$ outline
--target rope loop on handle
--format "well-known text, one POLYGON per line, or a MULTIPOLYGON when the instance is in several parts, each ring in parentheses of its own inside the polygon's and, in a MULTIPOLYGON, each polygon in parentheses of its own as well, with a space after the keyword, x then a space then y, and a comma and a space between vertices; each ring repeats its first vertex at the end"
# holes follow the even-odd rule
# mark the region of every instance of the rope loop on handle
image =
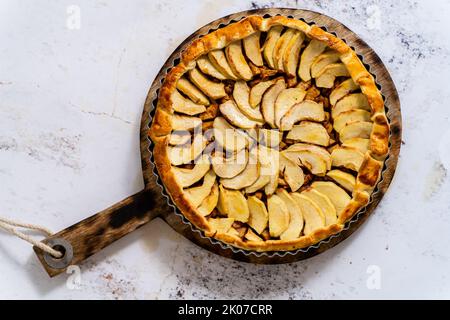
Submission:
POLYGON ((56 258, 60 258, 64 255, 60 252, 51 247, 45 244, 18 230, 17 228, 21 228, 31 230, 38 231, 42 233, 47 236, 52 236, 53 232, 47 228, 42 226, 26 223, 20 222, 6 218, 0 217, 0 228, 37 247, 51 255, 56 258))

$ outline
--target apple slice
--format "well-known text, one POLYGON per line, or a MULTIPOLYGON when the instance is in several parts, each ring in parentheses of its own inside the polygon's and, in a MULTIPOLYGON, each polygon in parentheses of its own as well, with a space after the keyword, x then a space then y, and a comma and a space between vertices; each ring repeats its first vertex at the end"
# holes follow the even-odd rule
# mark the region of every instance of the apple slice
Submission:
POLYGON ((261 102, 263 96, 266 90, 267 90, 277 81, 273 80, 268 80, 266 81, 262 81, 257 84, 251 88, 250 93, 249 101, 250 105, 252 108, 256 108, 261 102))
POLYGON ((315 79, 315 83, 317 87, 322 88, 333 88, 336 77, 341 77, 350 75, 346 66, 342 63, 334 63, 328 65, 324 68, 323 68, 321 72, 315 79))
POLYGON ((248 81, 252 79, 253 75, 252 71, 247 63, 242 51, 241 41, 235 41, 226 46, 225 51, 226 57, 232 70, 234 74, 238 75, 242 79, 248 81))
POLYGON ((248 161, 248 153, 245 148, 240 151, 232 156, 228 158, 224 158, 222 154, 216 151, 214 155, 211 158, 211 162, 216 175, 222 178, 232 178, 243 172, 247 165, 248 161))
POLYGON ((286 137, 288 139, 324 146, 328 146, 330 141, 330 137, 326 128, 322 125, 318 123, 307 121, 303 121, 298 125, 294 125, 292 129, 288 133, 286 137))
POLYGON ((361 93, 354 93, 346 96, 337 102, 335 106, 332 109, 332 117, 333 119, 337 117, 340 113, 354 109, 362 109, 371 112, 371 109, 368 103, 368 101, 365 95, 361 93))
POLYGON ((271 237, 278 237, 288 228, 290 220, 290 215, 287 207, 283 200, 277 195, 273 195, 267 198, 268 213, 269 221, 269 231, 271 237))
POLYGON ((286 87, 284 79, 280 79, 266 91, 263 96, 261 106, 263 116, 266 122, 273 128, 275 128, 275 102, 278 96, 286 87))
POLYGON ((334 148, 331 154, 332 161, 332 165, 336 167, 344 167, 354 171, 358 172, 364 158, 364 154, 359 151, 358 149, 350 147, 345 147, 341 146, 341 147, 334 148))
POLYGON ((208 96, 213 99, 219 99, 227 96, 225 89, 224 84, 220 82, 221 83, 214 82, 210 80, 206 77, 196 68, 189 71, 189 77, 192 82, 204 93, 208 96))
POLYGON ((283 61, 284 53, 291 39, 297 31, 295 29, 289 28, 279 37, 274 47, 273 53, 273 57, 274 69, 278 70, 283 71, 283 61))
POLYGON ((349 147, 353 147, 357 149, 364 154, 365 154, 369 147, 370 141, 370 139, 358 138, 353 138, 346 140, 342 145, 342 146, 349 147))
POLYGON ((304 175, 303 171, 296 163, 285 157, 283 153, 280 153, 280 171, 284 174, 284 179, 294 193, 296 191, 304 184, 304 175))
POLYGON ((234 222, 234 218, 212 218, 208 219, 208 223, 209 223, 213 233, 222 234, 226 234, 231 228, 234 222))
POLYGON ((356 180, 354 176, 346 172, 339 170, 335 169, 328 172, 327 171, 327 176, 331 178, 348 191, 353 192, 356 182, 356 180))
POLYGON ((301 88, 289 88, 281 91, 276 99, 275 104, 275 125, 280 128, 281 124, 281 118, 285 116, 285 115, 294 105, 303 101, 306 95, 306 91, 301 88))
POLYGON ((176 166, 189 163, 198 157, 203 151, 208 143, 208 140, 201 134, 196 134, 191 144, 190 145, 176 146, 168 146, 168 156, 171 164, 176 166))
POLYGON ((259 190, 267 185, 271 181, 271 177, 273 173, 272 164, 273 158, 272 160, 273 155, 270 149, 262 145, 258 145, 258 161, 260 165, 260 170, 259 175, 256 181, 252 185, 248 186, 245 190, 246 193, 253 193, 259 190))
POLYGON ((259 133, 259 140, 258 138, 259 143, 267 147, 272 148, 278 149, 281 141, 282 139, 282 132, 276 130, 266 129, 260 129, 258 133, 259 133))
POLYGON ((372 122, 362 121, 355 121, 357 122, 352 122, 345 125, 339 133, 339 139, 343 142, 353 138, 370 138, 371 131, 373 126, 372 122))
POLYGON ((288 75, 292 77, 296 77, 297 69, 299 62, 300 53, 303 42, 305 37, 303 32, 297 31, 290 39, 286 48, 284 52, 283 61, 283 66, 284 70, 288 75))
POLYGON ((213 132, 215 140, 217 144, 216 148, 224 150, 228 152, 238 152, 245 148, 248 144, 248 139, 244 133, 237 130, 232 126, 222 117, 216 117, 213 123, 213 132))
POLYGON ((327 167, 327 171, 331 169, 332 160, 331 162, 331 156, 327 149, 323 148, 324 147, 317 146, 301 143, 295 143, 285 150, 285 151, 289 152, 293 152, 305 150, 310 151, 319 155, 320 155, 325 162, 327 167))
POLYGON ((324 71, 324 68, 331 64, 335 63, 340 60, 339 59, 340 54, 338 52, 334 51, 328 51, 323 53, 316 57, 314 61, 311 65, 311 74, 312 78, 316 78, 317 77, 324 71))
POLYGON ((290 217, 289 221, 289 225, 285 231, 280 235, 280 240, 291 240, 299 238, 304 226, 303 215, 301 210, 297 203, 286 190, 282 189, 278 189, 276 195, 282 199, 286 206, 289 212, 290 217))
POLYGON ((238 80, 238 76, 234 74, 226 58, 225 53, 221 50, 215 50, 208 53, 208 57, 213 65, 218 70, 223 74, 229 79, 234 80, 238 80))
POLYGON ((174 146, 178 145, 179 146, 187 144, 191 139, 191 134, 189 131, 185 130, 179 130, 177 131, 172 131, 171 136, 170 134, 169 144, 174 146))
POLYGON ((358 122, 362 121, 365 122, 369 122, 370 120, 370 113, 367 111, 360 109, 354 109, 342 112, 334 119, 333 124, 334 129, 339 133, 345 126, 353 122, 358 122))
POLYGON ((185 195, 189 201, 191 205, 197 208, 210 193, 216 180, 216 174, 211 170, 204 176, 202 185, 184 190, 185 195))
POLYGON ((327 165, 324 159, 318 154, 308 150, 300 150, 302 151, 290 152, 283 152, 283 155, 292 161, 296 161, 297 165, 302 165, 306 167, 313 174, 321 176, 325 175, 327 169, 327 165))
POLYGON ((203 105, 208 106, 210 103, 207 97, 195 86, 188 80, 184 77, 181 77, 177 82, 177 89, 179 90, 188 97, 195 103, 203 105))
POLYGON ((312 64, 316 58, 318 56, 324 51, 326 47, 326 43, 316 40, 311 40, 307 47, 304 50, 301 56, 299 68, 298 70, 298 74, 301 79, 306 82, 311 79, 310 69, 312 64))
POLYGON ((210 165, 209 160, 209 156, 203 155, 197 162, 192 169, 173 167, 171 169, 179 185, 184 188, 192 185, 197 182, 204 177, 205 174, 209 171, 210 165))
POLYGON ((336 209, 330 200, 327 196, 312 188, 308 188, 308 189, 302 192, 301 194, 307 197, 319 207, 324 215, 325 219, 325 225, 330 225, 336 223, 337 219, 336 209))
POLYGON ((206 55, 197 59, 197 66, 199 67, 200 71, 212 77, 220 80, 224 80, 229 79, 224 74, 220 72, 220 70, 215 67, 211 62, 207 56, 206 55))
POLYGON ((308 235, 316 230, 325 227, 325 217, 322 211, 316 203, 309 198, 302 194, 296 193, 292 193, 291 195, 294 200, 300 208, 303 215, 304 221, 304 227, 303 231, 304 235, 308 235))
POLYGON ((259 199, 255 196, 249 196, 247 200, 250 216, 249 214, 248 225, 252 228, 260 235, 266 228, 268 223, 268 213, 264 202, 259 199))
POLYGON ((254 242, 258 242, 265 241, 261 238, 254 232, 250 229, 248 229, 244 237, 246 240, 254 242))
POLYGON ((238 190, 242 189, 251 185, 258 179, 259 175, 259 164, 257 160, 257 148, 253 148, 249 153, 249 156, 247 164, 245 168, 242 172, 235 176, 231 178, 221 178, 220 183, 226 188, 231 189, 238 190))
POLYGON ((219 198, 217 207, 220 212, 228 216, 228 218, 232 218, 237 221, 243 222, 247 222, 249 218, 249 210, 246 199, 242 193, 238 190, 229 190, 220 185, 219 188, 219 198))
POLYGON ((280 130, 284 131, 291 130, 294 124, 300 121, 305 120, 310 120, 318 122, 321 122, 325 120, 325 114, 322 103, 318 103, 314 101, 310 100, 305 100, 293 106, 285 115, 281 120, 280 125, 280 130))
POLYGON ((211 192, 203 201, 197 209, 201 216, 208 216, 213 211, 216 206, 218 202, 219 194, 219 190, 217 182, 215 182, 211 190, 211 192))
POLYGON ((278 186, 278 181, 280 166, 280 158, 279 151, 274 149, 268 148, 266 149, 269 150, 270 159, 271 159, 270 163, 269 176, 270 177, 269 181, 265 186, 264 191, 266 195, 272 195, 276 190, 278 186))
POLYGON ((252 120, 243 114, 239 109, 236 104, 233 100, 228 100, 219 106, 220 111, 225 118, 232 124, 237 127, 245 129, 251 129, 256 127, 262 123, 252 120))
POLYGON ((340 99, 344 97, 351 92, 356 90, 360 87, 356 84, 355 84, 351 77, 341 83, 336 87, 333 90, 330 94, 329 99, 332 106, 334 106, 340 99))
POLYGON ((174 90, 171 97, 172 105, 173 110, 177 112, 186 114, 192 116, 206 111, 206 107, 203 105, 194 103, 194 102, 189 99, 184 98, 179 92, 178 90, 174 90))
POLYGON ((275 69, 274 66, 274 61, 273 56, 274 48, 277 42, 281 35, 283 28, 282 26, 274 26, 268 31, 267 35, 263 49, 263 55, 268 65, 271 69, 275 69))
POLYGON ((337 216, 339 217, 346 207, 350 202, 351 198, 345 191, 334 183, 329 181, 314 181, 311 186, 315 190, 316 190, 329 198, 329 199, 335 207, 337 216))
POLYGON ((172 130, 177 131, 188 131, 196 128, 200 126, 201 126, 202 122, 200 118, 188 116, 184 116, 175 114, 171 116, 171 122, 172 130))
POLYGON ((263 62, 261 54, 260 41, 260 32, 258 31, 247 37, 243 39, 243 46, 247 57, 251 62, 257 66, 263 66, 263 62))
POLYGON ((233 97, 238 107, 243 114, 254 121, 263 122, 264 120, 263 116, 259 108, 252 108, 249 103, 250 89, 245 81, 236 81, 234 85, 233 93, 233 97))

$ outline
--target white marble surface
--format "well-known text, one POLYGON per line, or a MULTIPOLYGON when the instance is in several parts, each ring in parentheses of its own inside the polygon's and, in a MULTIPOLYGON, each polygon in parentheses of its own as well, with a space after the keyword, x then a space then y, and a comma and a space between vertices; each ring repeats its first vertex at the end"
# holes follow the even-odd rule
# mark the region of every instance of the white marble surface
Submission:
POLYGON ((59 230, 140 190, 143 186, 138 145, 138 134, 141 111, 148 87, 167 56, 190 33, 210 21, 230 13, 261 6, 294 7, 312 9, 335 17, 359 34, 376 50, 389 69, 400 93, 403 115, 403 144, 397 173, 389 191, 372 217, 351 238, 335 248, 307 261, 282 266, 257 266, 232 261, 209 253, 188 242, 160 220, 156 220, 106 249, 81 266, 81 285, 76 290, 67 285, 68 274, 49 280, 27 244, 0 231, 0 298, 70 299, 75 298, 123 299, 204 298, 291 298, 300 299, 323 298, 450 298, 450 200, 450 186, 447 173, 450 168, 449 52, 450 48, 449 23, 450 5, 448 1, 379 1, 196 1, 192 0, 162 1, 84 1, 80 0, 44 1, 2 0, 0 7, 0 215, 37 223, 59 230), (66 13, 70 4, 80 8, 80 29, 71 29, 73 13, 66 13), (380 270, 381 287, 366 286, 371 270, 380 270))

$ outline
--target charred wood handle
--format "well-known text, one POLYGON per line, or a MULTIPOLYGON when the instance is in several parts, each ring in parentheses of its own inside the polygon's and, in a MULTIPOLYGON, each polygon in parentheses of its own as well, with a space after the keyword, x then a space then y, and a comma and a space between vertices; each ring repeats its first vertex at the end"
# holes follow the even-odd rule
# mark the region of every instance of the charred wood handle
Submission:
POLYGON ((166 201, 161 194, 157 190, 147 188, 90 217, 89 217, 41 241, 64 253, 63 257, 58 259, 55 258, 36 247, 32 247, 50 277, 53 277, 64 272, 71 265, 77 265, 92 255, 119 239, 150 221, 169 209, 166 201))

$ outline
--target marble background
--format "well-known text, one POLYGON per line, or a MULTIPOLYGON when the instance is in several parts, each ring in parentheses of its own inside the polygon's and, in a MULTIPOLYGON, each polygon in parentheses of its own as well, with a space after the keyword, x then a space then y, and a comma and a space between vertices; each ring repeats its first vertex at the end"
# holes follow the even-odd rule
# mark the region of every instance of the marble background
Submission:
POLYGON ((141 111, 148 88, 165 59, 185 37, 204 24, 227 14, 251 8, 272 7, 293 7, 311 9, 327 14, 343 22, 371 45, 380 56, 390 71, 400 94, 403 116, 403 144, 398 169, 389 191, 372 217, 351 238, 335 248, 307 261, 280 266, 260 266, 236 262, 208 253, 181 237, 160 220, 156 220, 111 246, 81 266, 81 283, 74 286, 70 274, 49 280, 27 243, 0 232, 0 298, 69 299, 74 298, 127 299, 201 298, 250 299, 387 298, 450 298, 450 216, 450 185, 448 175, 450 168, 450 78, 450 44, 449 27, 450 1, 374 1, 244 1, 240 0, 208 1, 180 0, 172 1, 97 1, 77 0, 63 1, 1 0, 0 9, 0 215, 37 223, 59 230, 138 191, 143 187, 138 140, 141 111), (79 11, 81 20, 79 26, 73 19, 79 11), (379 287, 373 280, 379 275, 379 287))

